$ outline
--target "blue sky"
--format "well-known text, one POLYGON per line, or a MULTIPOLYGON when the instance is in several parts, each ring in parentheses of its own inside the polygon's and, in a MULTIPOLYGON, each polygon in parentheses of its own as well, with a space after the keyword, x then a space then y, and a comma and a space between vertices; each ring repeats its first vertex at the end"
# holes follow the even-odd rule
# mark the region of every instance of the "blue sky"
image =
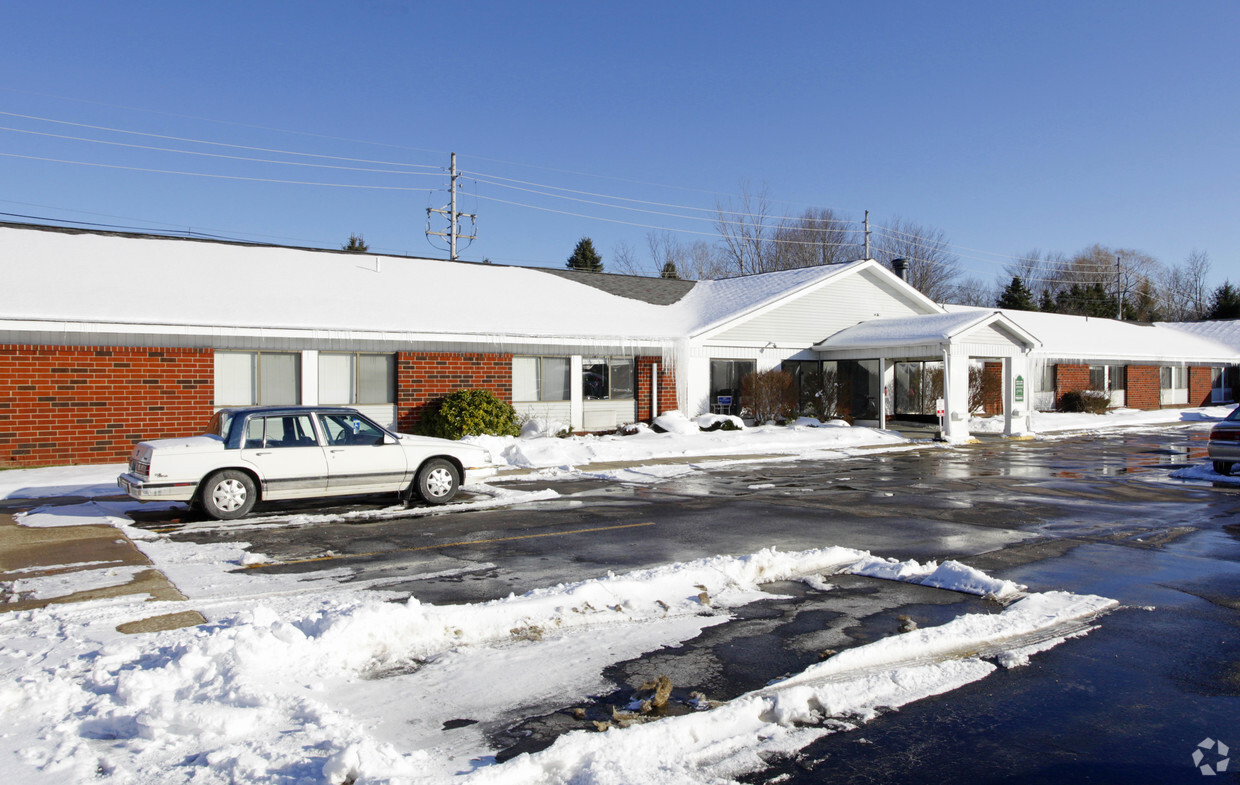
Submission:
POLYGON ((881 225, 897 216, 943 230, 969 275, 992 279, 1006 259, 1035 248, 1072 253, 1094 243, 1143 250, 1172 265, 1196 248, 1210 253, 1215 281, 1240 279, 1240 4, 1232 2, 913 3, 671 3, 141 2, 109 3, 44 1, 7 8, 0 112, 0 161, 0 212, 159 230, 186 230, 234 238, 335 247, 361 232, 374 250, 444 257, 425 237, 427 207, 446 204, 448 152, 458 153, 462 210, 479 213, 478 238, 460 258, 560 267, 580 237, 591 236, 607 261, 621 241, 645 258, 648 227, 674 229, 684 241, 711 237, 710 213, 716 202, 765 186, 776 214, 799 214, 805 207, 825 207, 881 225), (301 166, 224 158, 220 155, 320 164, 301 166), (129 148, 47 135, 124 142, 129 148), (212 153, 199 157, 152 147, 212 153))

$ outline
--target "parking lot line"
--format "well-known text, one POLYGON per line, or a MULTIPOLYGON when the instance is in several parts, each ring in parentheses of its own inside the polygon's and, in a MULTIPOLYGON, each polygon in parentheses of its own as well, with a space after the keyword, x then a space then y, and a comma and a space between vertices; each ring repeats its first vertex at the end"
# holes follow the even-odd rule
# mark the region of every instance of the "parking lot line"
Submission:
POLYGON ((243 566, 246 570, 275 566, 294 565, 343 559, 362 558, 393 553, 435 550, 446 548, 539 538, 561 536, 653 526, 654 522, 637 523, 533 534, 446 543, 440 544, 361 553, 335 554, 296 560, 257 563, 243 566))

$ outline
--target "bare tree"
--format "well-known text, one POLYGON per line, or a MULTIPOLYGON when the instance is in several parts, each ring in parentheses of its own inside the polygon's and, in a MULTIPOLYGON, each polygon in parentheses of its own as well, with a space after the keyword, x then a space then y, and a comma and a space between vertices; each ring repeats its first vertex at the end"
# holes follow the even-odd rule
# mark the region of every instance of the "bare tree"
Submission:
POLYGON ((994 285, 976 277, 962 278, 953 286, 942 302, 979 307, 993 307, 998 297, 998 290, 994 285))
POLYGON ((1044 252, 1040 249, 1034 249, 1004 265, 1004 274, 998 282, 1001 286, 1018 276, 1031 293, 1035 302, 1040 302, 1045 294, 1049 294, 1052 299, 1061 287, 1061 272, 1068 267, 1068 258, 1061 252, 1044 252))
POLYGON ((874 257, 889 268, 893 259, 902 258, 908 260, 905 280, 924 294, 937 302, 944 302, 952 295, 960 275, 958 256, 951 252, 943 230, 925 226, 897 217, 876 231, 876 241, 872 244, 874 257))
POLYGON ((829 208, 807 208, 798 219, 784 219, 775 229, 772 237, 774 257, 770 265, 773 269, 789 269, 832 264, 853 261, 861 257, 862 253, 857 234, 851 226, 854 222, 844 219, 829 208))
POLYGON ((621 239, 615 245, 612 252, 611 271, 620 274, 640 276, 648 276, 652 274, 649 270, 645 268, 637 260, 635 250, 626 240, 621 239))
POLYGON ((671 262, 680 278, 688 280, 699 280, 723 277, 736 272, 730 268, 723 253, 705 241, 697 240, 691 243, 683 243, 669 232, 652 232, 647 233, 646 240, 655 270, 662 270, 671 262))
POLYGON ((738 204, 729 198, 727 203, 716 202, 716 227, 721 239, 722 250, 730 268, 738 275, 765 272, 769 270, 768 265, 773 259, 773 244, 770 236, 774 227, 769 225, 769 204, 765 185, 757 194, 751 192, 748 182, 743 182, 738 204))
POLYGON ((1204 319, 1210 310, 1212 292, 1207 284, 1211 265, 1208 253, 1194 249, 1185 259, 1182 264, 1168 268, 1162 277, 1160 289, 1164 317, 1171 321, 1194 321, 1204 319))

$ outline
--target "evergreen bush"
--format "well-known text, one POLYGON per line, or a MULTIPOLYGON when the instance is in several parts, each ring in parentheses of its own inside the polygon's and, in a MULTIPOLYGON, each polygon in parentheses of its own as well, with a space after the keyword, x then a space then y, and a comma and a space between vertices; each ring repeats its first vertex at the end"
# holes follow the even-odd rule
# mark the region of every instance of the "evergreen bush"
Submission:
POLYGON ((434 402, 422 423, 422 432, 427 435, 456 440, 468 435, 518 436, 520 432, 517 415, 511 404, 500 400, 487 390, 466 389, 456 391, 434 402))
POLYGON ((1060 404, 1060 411, 1074 413, 1105 414, 1110 405, 1110 398, 1105 392, 1086 390, 1074 390, 1063 393, 1060 404))

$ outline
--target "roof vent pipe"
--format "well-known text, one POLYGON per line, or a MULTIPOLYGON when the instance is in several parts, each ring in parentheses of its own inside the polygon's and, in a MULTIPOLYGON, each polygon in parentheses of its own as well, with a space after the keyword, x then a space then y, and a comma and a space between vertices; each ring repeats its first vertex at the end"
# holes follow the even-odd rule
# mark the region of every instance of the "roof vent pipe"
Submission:
POLYGON ((892 260, 891 265, 894 272, 901 280, 906 280, 906 272, 908 264, 908 260, 903 258, 897 258, 892 260))

